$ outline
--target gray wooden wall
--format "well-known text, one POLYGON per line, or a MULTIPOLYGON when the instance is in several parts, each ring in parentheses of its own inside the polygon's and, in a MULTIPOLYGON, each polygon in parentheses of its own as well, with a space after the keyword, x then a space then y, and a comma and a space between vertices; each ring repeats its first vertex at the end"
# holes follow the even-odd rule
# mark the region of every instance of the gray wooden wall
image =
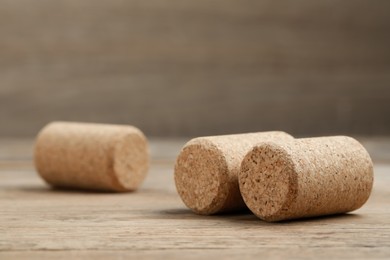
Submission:
POLYGON ((149 0, 145 1, 123 0, 0 0, 0 136, 32 136, 46 123, 52 120, 69 120, 135 124, 149 135, 160 136, 190 136, 279 129, 299 135, 344 134, 390 134, 390 0, 297 0, 293 1, 261 0, 149 0))

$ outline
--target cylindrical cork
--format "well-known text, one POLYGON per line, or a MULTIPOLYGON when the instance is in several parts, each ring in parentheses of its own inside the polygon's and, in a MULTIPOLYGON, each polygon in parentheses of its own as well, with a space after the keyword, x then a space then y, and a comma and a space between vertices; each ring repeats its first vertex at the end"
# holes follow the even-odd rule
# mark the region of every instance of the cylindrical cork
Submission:
POLYGON ((147 140, 140 130, 132 126, 83 123, 57 122, 53 122, 44 127, 38 135, 35 147, 35 165, 37 170, 40 175, 46 182, 55 187, 72 188, 107 191, 132 191, 138 188, 146 176, 148 170, 149 158, 147 140))
POLYGON ((256 144, 263 141, 273 140, 273 141, 294 139, 293 137, 283 132, 261 132, 256 133, 203 137, 195 138, 188 142, 182 150, 177 159, 175 167, 175 183, 178 192, 185 205, 197 214, 208 215, 223 212, 242 210, 247 208, 240 195, 237 176, 239 172, 241 162, 247 152, 256 144))
POLYGON ((239 175, 239 182, 241 193, 246 204, 255 215, 266 221, 278 221, 299 218, 344 213, 358 209, 366 202, 370 195, 373 183, 373 166, 370 156, 361 144, 353 138, 343 136, 297 139, 282 143, 265 142, 254 147, 244 158, 239 175))

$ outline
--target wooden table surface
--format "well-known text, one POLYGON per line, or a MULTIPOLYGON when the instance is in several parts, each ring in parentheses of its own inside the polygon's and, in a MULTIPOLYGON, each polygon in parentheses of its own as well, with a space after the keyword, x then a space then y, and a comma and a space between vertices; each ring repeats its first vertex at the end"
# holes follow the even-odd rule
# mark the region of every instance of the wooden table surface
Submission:
POLYGON ((32 140, 0 140, 0 258, 26 258, 31 259, 60 258, 84 258, 103 259, 136 257, 141 259, 148 258, 176 259, 183 258, 197 259, 214 257, 223 258, 307 258, 390 259, 390 139, 386 138, 362 139, 375 161, 375 182, 372 196, 364 207, 350 214, 278 223, 265 223, 247 212, 214 216, 199 216, 194 214, 185 207, 176 193, 173 180, 173 165, 175 157, 185 140, 151 140, 152 164, 150 172, 142 188, 138 192, 121 194, 55 190, 49 188, 35 173, 32 162, 32 140))

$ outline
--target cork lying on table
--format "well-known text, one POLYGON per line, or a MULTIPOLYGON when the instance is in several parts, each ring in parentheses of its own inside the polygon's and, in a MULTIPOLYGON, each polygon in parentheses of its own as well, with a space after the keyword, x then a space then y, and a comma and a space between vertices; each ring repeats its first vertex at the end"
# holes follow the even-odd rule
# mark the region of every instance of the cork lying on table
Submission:
POLYGON ((237 176, 240 169, 241 162, 247 152, 256 144, 263 141, 271 140, 275 141, 293 139, 293 137, 283 132, 262 132, 258 133, 253 133, 232 135, 201 137, 193 139, 186 144, 177 158, 174 177, 177 190, 185 205, 196 213, 206 215, 224 212, 247 209, 240 195, 237 176))
POLYGON ((55 187, 76 188, 83 189, 109 191, 131 191, 138 188, 146 176, 148 169, 149 160, 147 140, 141 131, 135 127, 122 125, 110 125, 83 123, 53 122, 42 129, 37 138, 35 148, 35 165, 37 170, 40 175, 46 182, 55 187))
POLYGON ((260 218, 267 221, 276 221, 306 217, 343 213, 358 209, 366 202, 370 195, 373 184, 373 166, 370 156, 361 144, 351 137, 336 136, 338 137, 329 137, 298 139, 282 143, 265 142, 254 147, 244 158, 239 175, 239 184, 244 201, 251 211, 260 218))

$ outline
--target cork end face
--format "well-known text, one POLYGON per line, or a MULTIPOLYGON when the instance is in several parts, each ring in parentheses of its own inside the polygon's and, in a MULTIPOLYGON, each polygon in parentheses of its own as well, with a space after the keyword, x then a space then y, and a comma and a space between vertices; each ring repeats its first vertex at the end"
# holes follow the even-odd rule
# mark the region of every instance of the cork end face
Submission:
MULTIPOLYGON (((374 165, 371 156, 362 144, 354 138, 346 136, 338 136, 334 137, 344 141, 344 143, 348 143, 353 144, 355 148, 354 153, 350 158, 355 158, 359 163, 359 167, 355 168, 362 172, 362 174, 357 174, 356 171, 353 175, 355 176, 353 180, 358 188, 359 192, 357 196, 354 197, 354 203, 351 208, 345 209, 345 212, 349 212, 354 211, 362 207, 368 200, 372 192, 374 181, 374 165)), ((353 170, 355 167, 349 167, 349 170, 353 170)), ((355 161, 354 166, 358 165, 355 161)))
POLYGON ((143 134, 138 132, 125 135, 116 143, 113 158, 114 185, 117 191, 133 191, 139 188, 146 177, 149 165, 149 158, 147 141, 143 134))
POLYGON ((204 140, 190 144, 184 147, 182 151, 179 155, 175 167, 175 183, 178 192, 185 205, 197 214, 208 215, 217 213, 223 206, 228 196, 228 183, 227 172, 228 170, 226 160, 221 151, 210 142, 204 140))
POLYGON ((245 157, 241 165, 241 170, 239 174, 239 186, 244 200, 249 209, 258 217, 268 222, 278 221, 283 219, 289 206, 293 201, 296 195, 297 189, 297 181, 293 161, 287 152, 281 147, 274 143, 263 143, 253 148, 245 157))

